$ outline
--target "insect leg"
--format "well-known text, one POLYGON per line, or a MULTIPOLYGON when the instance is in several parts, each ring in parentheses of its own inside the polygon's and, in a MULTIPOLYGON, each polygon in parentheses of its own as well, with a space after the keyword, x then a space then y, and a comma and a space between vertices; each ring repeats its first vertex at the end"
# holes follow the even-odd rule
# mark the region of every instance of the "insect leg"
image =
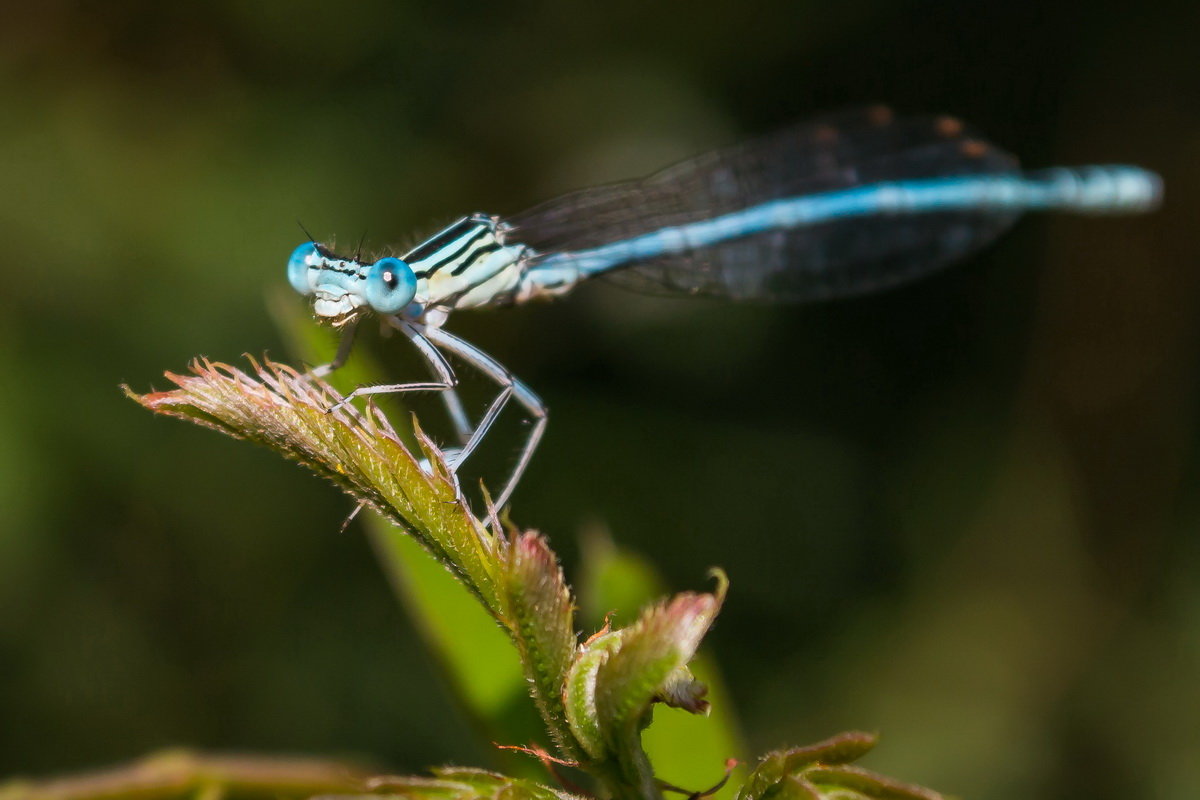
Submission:
POLYGON ((323 378, 345 365, 352 349, 359 320, 355 319, 347 323, 343 328, 342 336, 332 362, 313 368, 309 373, 312 377, 323 378))
POLYGON ((421 332, 436 346, 454 354, 481 371, 499 385, 501 390, 475 431, 464 451, 469 453, 476 446, 510 397, 514 399, 531 415, 533 424, 517 463, 496 500, 496 507, 500 508, 506 503, 527 467, 543 435, 547 421, 548 409, 538 396, 493 358, 475 346, 439 328, 421 326, 421 332))

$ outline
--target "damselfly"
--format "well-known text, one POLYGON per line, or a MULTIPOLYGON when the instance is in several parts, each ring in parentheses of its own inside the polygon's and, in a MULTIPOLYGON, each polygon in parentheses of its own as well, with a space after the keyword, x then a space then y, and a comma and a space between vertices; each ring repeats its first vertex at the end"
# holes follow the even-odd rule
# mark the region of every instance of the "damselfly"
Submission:
POLYGON ((312 372, 325 376, 347 361, 358 321, 372 311, 410 340, 432 370, 433 380, 361 387, 348 396, 417 391, 440 391, 462 447, 452 455, 455 470, 473 452, 508 401, 516 401, 533 421, 519 457, 496 500, 497 508, 506 502, 529 463, 546 427, 547 409, 536 394, 484 351, 442 329, 450 313, 458 309, 507 306, 563 294, 587 278, 603 274, 635 288, 742 300, 804 302, 871 292, 920 277, 992 240, 1027 210, 1060 210, 1098 214, 1136 213, 1156 207, 1162 190, 1158 176, 1135 166, 1109 165, 1020 171, 1014 158, 973 135, 959 121, 946 117, 895 118, 885 109, 875 108, 829 116, 688 160, 645 179, 581 190, 506 219, 478 212, 462 218, 402 255, 369 260, 340 256, 312 240, 296 248, 287 267, 294 289, 312 298, 314 314, 345 330, 334 360, 312 372), (476 423, 470 420, 455 390, 457 379, 444 354, 454 355, 492 379, 500 390, 476 423))

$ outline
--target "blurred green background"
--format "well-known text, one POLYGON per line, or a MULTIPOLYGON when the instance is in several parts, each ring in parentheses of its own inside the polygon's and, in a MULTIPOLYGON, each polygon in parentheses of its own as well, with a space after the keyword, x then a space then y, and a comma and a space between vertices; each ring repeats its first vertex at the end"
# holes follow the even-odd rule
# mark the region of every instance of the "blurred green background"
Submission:
POLYGON ((1156 216, 1130 219, 1031 218, 969 263, 898 292, 820 307, 770 308, 648 298, 590 285, 559 304, 456 316, 449 327, 490 351, 542 394, 552 410, 549 433, 515 499, 515 520, 548 532, 571 574, 578 574, 580 530, 599 524, 660 567, 671 590, 702 587, 707 566, 724 565, 734 587, 711 639, 754 751, 860 727, 886 734, 868 765, 969 798, 1182 797, 1200 794, 1200 443, 1196 429, 1200 367, 1200 74, 1195 67, 1196 4, 871 2, 574 3, 48 2, 7 9, 0 31, 0 224, 6 247, 0 330, 0 776, 93 767, 175 743, 211 749, 356 755, 398 771, 444 762, 487 764, 492 754, 451 697, 393 598, 358 528, 336 534, 350 502, 274 455, 147 414, 118 393, 121 381, 143 390, 199 353, 231 361, 245 352, 289 355, 267 309, 303 222, 319 239, 398 244, 471 210, 507 214, 568 188, 641 174, 697 151, 819 112, 869 102, 962 116, 1031 165, 1122 160, 1161 171, 1169 199, 1156 216))

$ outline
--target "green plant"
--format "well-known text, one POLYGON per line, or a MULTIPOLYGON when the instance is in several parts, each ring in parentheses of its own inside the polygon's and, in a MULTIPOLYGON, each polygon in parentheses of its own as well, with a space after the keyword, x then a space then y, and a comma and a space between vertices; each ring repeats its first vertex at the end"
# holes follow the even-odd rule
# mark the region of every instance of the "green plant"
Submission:
MULTIPOLYGON (((680 788, 658 778, 642 739, 658 705, 698 714, 708 713, 707 688, 688 668, 725 598, 728 581, 714 570, 715 589, 706 593, 686 592, 648 606, 633 623, 620 627, 605 626, 583 639, 578 635, 573 597, 546 537, 502 522, 491 508, 488 525, 476 518, 462 500, 443 455, 414 422, 415 454, 384 415, 371 404, 362 412, 347 404, 330 411, 341 398, 333 387, 281 364, 252 362, 251 371, 205 361, 194 364, 190 375, 167 374, 177 389, 131 397, 147 408, 266 446, 322 475, 393 524, 376 541, 386 546, 406 536, 418 543, 480 604, 517 651, 522 674, 545 731, 545 739, 512 746, 538 757, 558 781, 559 787, 481 770, 442 768, 429 777, 379 778, 362 782, 360 792, 419 798, 544 798, 589 794, 620 800, 654 800, 670 790, 701 798, 723 786, 680 788)), ((761 759, 737 789, 737 800, 780 798, 907 798, 933 800, 939 794, 876 774, 851 764, 875 744, 874 735, 848 732, 816 745, 771 753, 761 759)))

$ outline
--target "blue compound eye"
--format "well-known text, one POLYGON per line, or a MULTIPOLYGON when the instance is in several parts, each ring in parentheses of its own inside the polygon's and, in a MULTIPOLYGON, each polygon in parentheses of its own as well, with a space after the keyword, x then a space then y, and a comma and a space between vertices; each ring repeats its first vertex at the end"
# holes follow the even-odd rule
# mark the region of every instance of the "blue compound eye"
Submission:
POLYGON ((313 290, 310 281, 308 258, 317 251, 317 245, 311 241, 301 245, 294 250, 289 259, 287 268, 289 281, 294 289, 302 295, 311 295, 313 290))
POLYGON ((379 260, 368 269, 363 290, 363 298, 376 312, 384 314, 396 314, 403 310, 413 299, 416 289, 416 277, 406 263, 397 258, 387 257, 379 260))

